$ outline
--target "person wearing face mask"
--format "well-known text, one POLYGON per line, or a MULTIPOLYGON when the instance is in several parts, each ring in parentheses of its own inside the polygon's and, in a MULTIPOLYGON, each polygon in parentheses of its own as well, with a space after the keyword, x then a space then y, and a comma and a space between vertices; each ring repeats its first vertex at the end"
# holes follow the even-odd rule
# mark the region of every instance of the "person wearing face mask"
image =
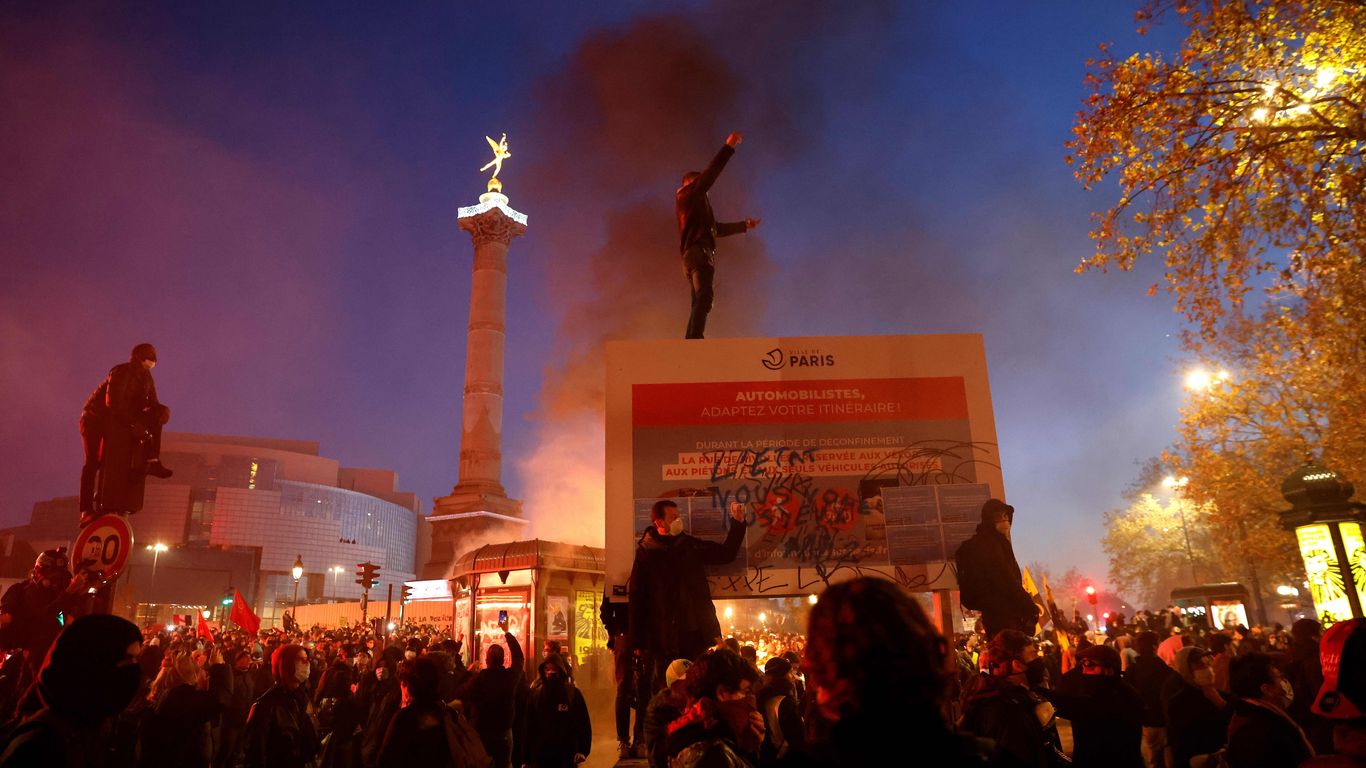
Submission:
POLYGON ((527 763, 538 768, 573 768, 584 761, 590 752, 592 744, 592 728, 586 703, 582 694, 570 679, 568 667, 559 654, 553 653, 546 656, 539 669, 539 685, 531 692, 528 707, 527 733, 529 740, 526 751, 527 763))
POLYGON ((402 691, 397 675, 399 665, 404 661, 402 648, 392 645, 384 648, 374 666, 375 685, 370 691, 370 699, 362 703, 365 720, 360 746, 361 765, 366 766, 376 765, 388 723, 402 705, 402 691))
POLYGON ((1000 751, 1009 759, 1031 768, 1047 768, 1055 763, 1054 756, 1059 743, 1052 705, 1029 688, 1028 668, 1038 654, 1031 639, 1019 630, 1005 629, 992 638, 983 657, 984 673, 966 685, 959 728, 976 736, 993 740, 1000 751))
POLYGON ((1232 712, 1229 697, 1217 689, 1209 652, 1197 645, 1179 648, 1173 660, 1173 667, 1178 674, 1164 684, 1162 695, 1165 718, 1168 725, 1168 744, 1171 766, 1187 766, 1196 755, 1211 755, 1223 748, 1227 739, 1227 728, 1232 712))
POLYGON ((1011 542, 1014 508, 997 499, 989 499, 982 505, 980 522, 974 535, 961 544, 954 556, 960 590, 960 601, 964 607, 980 611, 983 624, 989 639, 1004 629, 1020 630, 1027 635, 1034 634, 1039 616, 1038 606, 1023 586, 1021 570, 1014 554, 1011 542))
POLYGON ((303 768, 310 765, 319 752, 319 740, 308 712, 309 696, 306 685, 311 672, 307 649, 295 643, 279 646, 273 655, 271 666, 274 683, 253 705, 247 719, 245 738, 245 768, 303 768))
POLYGON ((141 674, 137 659, 142 647, 142 637, 136 626, 124 619, 109 615, 94 615, 78 618, 58 636, 39 673, 35 688, 42 707, 13 730, 0 755, 0 768, 29 768, 33 766, 94 766, 104 764, 110 722, 132 701, 140 686, 141 674))
POLYGON ((1294 691, 1289 681, 1274 664, 1271 656, 1260 652, 1251 652, 1233 659, 1230 668, 1230 681, 1233 693, 1238 697, 1229 727, 1229 738, 1225 756, 1229 768, 1275 768, 1283 766, 1298 766, 1316 754, 1303 731, 1286 712, 1294 698, 1294 691))
POLYGON ((217 749, 214 765, 228 767, 236 765, 241 755, 246 720, 251 704, 256 699, 254 678, 251 672, 251 653, 245 649, 230 649, 225 654, 222 662, 212 664, 209 669, 209 690, 217 700, 222 712, 217 749))
POLYGON ((1103 645, 1090 645, 1077 652, 1078 668, 1062 676, 1057 690, 1039 689, 1039 693, 1057 707, 1057 715, 1071 722, 1074 741, 1073 764, 1077 768, 1144 768, 1145 764, 1141 750, 1144 709, 1142 699, 1136 690, 1121 678, 1121 656, 1115 649, 1103 645))
POLYGON ((88 583, 83 572, 80 578, 72 576, 65 547, 41 552, 36 559, 29 578, 10 587, 0 599, 0 649, 23 653, 28 672, 24 677, 30 681, 40 667, 49 648, 62 629, 62 619, 68 623, 78 615, 86 612, 88 583))
POLYGON ((157 361, 156 349, 148 342, 133 347, 129 361, 113 367, 87 400, 80 417, 80 428, 85 458, 81 473, 79 500, 82 526, 100 512, 135 512, 142 508, 145 475, 168 479, 173 473, 161 464, 159 455, 162 427, 169 420, 170 410, 159 402, 151 371, 157 361))
POLYGON ((666 740, 666 752, 671 766, 734 764, 737 759, 755 766, 765 734, 764 717, 757 707, 756 694, 761 682, 758 672, 734 652, 724 648, 706 653, 695 661, 686 674, 686 687, 689 703, 683 714, 669 725, 666 740))
POLYGON ((651 509, 652 524, 643 532, 639 540, 629 581, 628 646, 642 658, 642 668, 649 679, 647 697, 663 686, 664 666, 677 658, 694 659, 717 641, 721 633, 704 568, 708 565, 722 565, 734 561, 744 540, 746 524, 743 505, 735 501, 730 504, 729 530, 723 543, 702 540, 686 533, 676 502, 665 499, 656 502, 651 509))

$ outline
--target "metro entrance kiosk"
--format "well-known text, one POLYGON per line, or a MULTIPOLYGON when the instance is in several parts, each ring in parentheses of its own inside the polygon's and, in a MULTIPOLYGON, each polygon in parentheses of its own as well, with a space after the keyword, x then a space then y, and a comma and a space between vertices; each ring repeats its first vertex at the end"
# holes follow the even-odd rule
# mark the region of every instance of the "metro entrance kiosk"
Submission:
POLYGON ((606 354, 606 596, 615 602, 626 599, 636 541, 649 522, 649 507, 660 498, 673 498, 691 535, 718 541, 725 537, 729 501, 745 503, 749 525, 737 562, 708 571, 713 599, 806 597, 840 581, 865 575, 892 580, 910 592, 933 594, 935 619, 944 633, 952 632, 956 575, 951 560, 959 544, 974 533, 984 500, 1005 497, 982 337, 977 334, 951 335, 777 338, 609 342, 606 354))

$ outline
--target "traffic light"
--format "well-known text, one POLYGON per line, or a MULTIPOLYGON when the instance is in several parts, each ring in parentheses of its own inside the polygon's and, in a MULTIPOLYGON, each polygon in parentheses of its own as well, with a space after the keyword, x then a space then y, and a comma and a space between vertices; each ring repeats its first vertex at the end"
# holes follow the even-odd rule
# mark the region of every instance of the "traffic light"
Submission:
POLYGON ((406 583, 401 586, 400 600, 401 604, 408 604, 411 600, 411 587, 406 583))
POLYGON ((379 566, 368 561, 357 565, 357 578, 355 582, 367 591, 372 588, 379 582, 379 566))
POLYGON ((1085 589, 1087 596, 1087 600, 1090 605, 1095 606, 1098 601, 1097 591, 1094 586, 1088 585, 1085 589))
POLYGON ((221 605, 226 606, 231 606, 234 601, 234 594, 235 590, 233 588, 229 587, 221 600, 221 605))

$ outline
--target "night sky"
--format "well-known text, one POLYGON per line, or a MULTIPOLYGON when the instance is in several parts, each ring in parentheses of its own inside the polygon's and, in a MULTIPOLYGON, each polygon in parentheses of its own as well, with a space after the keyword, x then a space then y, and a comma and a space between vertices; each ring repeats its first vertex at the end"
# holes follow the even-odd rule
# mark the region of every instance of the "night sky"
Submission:
MULTIPOLYGON (((1172 46, 1175 29, 1138 38, 1130 2, 971 3, 822 3, 770 0, 741 3, 403 3, 402 10, 359 3, 7 3, 0 11, 0 382, 6 404, 0 439, 0 525, 26 522, 33 501, 75 493, 81 457, 76 418, 87 394, 137 341, 158 345, 157 385, 176 430, 317 440, 344 465, 394 468, 427 508, 454 483, 471 246, 454 217, 484 190, 485 137, 508 133, 512 155, 501 177, 513 206, 530 215, 530 231, 511 248, 504 482, 537 513, 537 534, 566 538, 601 501, 600 343, 603 339, 681 337, 689 300, 677 257, 671 195, 682 171, 703 166, 732 129, 747 137, 711 196, 721 219, 763 218, 759 231, 722 244, 711 336, 980 332, 985 337, 1008 500, 1015 505, 1018 559, 1103 576, 1102 518, 1146 459, 1172 442, 1180 397, 1175 317, 1166 298, 1145 295, 1158 272, 1077 276, 1072 269, 1090 250, 1088 212, 1109 204, 1114 191, 1083 192, 1062 160, 1088 57, 1106 40, 1121 53, 1172 46)), ((601 543, 596 519, 587 543, 601 543)))

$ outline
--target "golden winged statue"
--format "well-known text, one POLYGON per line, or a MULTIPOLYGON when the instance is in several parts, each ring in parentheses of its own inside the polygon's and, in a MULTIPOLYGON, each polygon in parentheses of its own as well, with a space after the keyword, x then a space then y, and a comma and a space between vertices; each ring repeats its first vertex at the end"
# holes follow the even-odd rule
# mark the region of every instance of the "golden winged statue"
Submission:
POLYGON ((504 132, 500 141, 496 142, 486 135, 486 140, 494 154, 493 159, 481 168, 481 172, 493 169, 493 175, 488 184, 488 191, 493 192, 501 191, 501 183, 497 177, 501 170, 503 160, 511 156, 508 148, 507 137, 504 132))

